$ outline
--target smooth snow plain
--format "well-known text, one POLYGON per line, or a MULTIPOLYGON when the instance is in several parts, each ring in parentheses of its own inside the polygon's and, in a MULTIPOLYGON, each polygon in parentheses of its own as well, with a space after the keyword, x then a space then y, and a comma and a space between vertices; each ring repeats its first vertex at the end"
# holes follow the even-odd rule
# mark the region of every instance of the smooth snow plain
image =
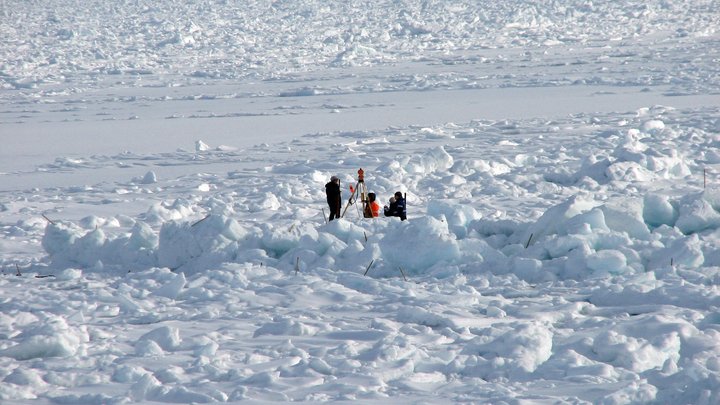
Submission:
POLYGON ((720 3, 713 1, 395 1, 71 0, 0 1, 0 384, 0 404, 236 403, 321 402, 375 404, 719 404, 720 394, 720 3), (325 223, 324 185, 332 174, 341 176, 345 198, 359 168, 364 168, 368 187, 384 202, 397 190, 408 194, 408 220, 361 218, 354 204, 341 220, 325 223))

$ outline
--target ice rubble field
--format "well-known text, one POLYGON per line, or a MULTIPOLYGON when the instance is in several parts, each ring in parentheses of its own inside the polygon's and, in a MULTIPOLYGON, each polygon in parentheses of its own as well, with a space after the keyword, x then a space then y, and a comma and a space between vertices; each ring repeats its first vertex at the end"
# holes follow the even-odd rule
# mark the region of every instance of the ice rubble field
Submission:
POLYGON ((79 404, 247 402, 594 404, 720 404, 720 69, 720 3, 708 1, 534 2, 310 2, 156 1, 32 2, 4 0, 0 10, 0 131, 3 141, 0 168, 0 404, 79 404), (333 174, 341 176, 345 197, 359 167, 383 202, 398 189, 408 194, 409 219, 361 219, 352 205, 343 220, 325 223, 323 186, 333 174))

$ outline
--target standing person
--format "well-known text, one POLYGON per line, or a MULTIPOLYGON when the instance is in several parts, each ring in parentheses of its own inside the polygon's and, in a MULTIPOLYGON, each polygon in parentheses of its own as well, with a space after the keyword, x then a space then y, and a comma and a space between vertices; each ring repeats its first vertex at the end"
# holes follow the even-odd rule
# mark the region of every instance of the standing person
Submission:
POLYGON ((332 176, 329 182, 325 186, 327 201, 330 211, 330 215, 329 220, 331 221, 336 218, 340 218, 341 206, 341 198, 340 181, 337 176, 332 176))
POLYGON ((390 205, 384 207, 384 215, 389 217, 394 216, 399 217, 402 221, 406 220, 406 203, 405 199, 400 191, 398 191, 390 199, 390 205))

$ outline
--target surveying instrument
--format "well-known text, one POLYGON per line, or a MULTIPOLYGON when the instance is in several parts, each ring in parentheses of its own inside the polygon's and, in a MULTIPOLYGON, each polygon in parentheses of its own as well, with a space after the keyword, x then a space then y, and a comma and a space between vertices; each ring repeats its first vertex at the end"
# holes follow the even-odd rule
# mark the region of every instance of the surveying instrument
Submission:
POLYGON ((362 168, 360 168, 357 173, 358 173, 358 178, 356 183, 354 187, 351 186, 351 195, 342 213, 341 218, 343 218, 350 205, 354 204, 357 196, 359 198, 362 204, 363 212, 363 217, 368 218, 372 218, 372 211, 370 206, 370 202, 368 196, 367 187, 364 180, 364 172, 362 168))

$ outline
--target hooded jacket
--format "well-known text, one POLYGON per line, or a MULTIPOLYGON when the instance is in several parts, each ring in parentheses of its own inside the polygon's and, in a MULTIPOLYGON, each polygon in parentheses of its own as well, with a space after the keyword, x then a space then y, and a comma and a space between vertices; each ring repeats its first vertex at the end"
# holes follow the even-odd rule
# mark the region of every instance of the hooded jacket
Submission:
POLYGON ((389 207, 385 207, 384 212, 385 217, 393 217, 391 216, 400 217, 401 220, 406 220, 406 205, 405 198, 396 196, 392 202, 391 202, 389 207))

